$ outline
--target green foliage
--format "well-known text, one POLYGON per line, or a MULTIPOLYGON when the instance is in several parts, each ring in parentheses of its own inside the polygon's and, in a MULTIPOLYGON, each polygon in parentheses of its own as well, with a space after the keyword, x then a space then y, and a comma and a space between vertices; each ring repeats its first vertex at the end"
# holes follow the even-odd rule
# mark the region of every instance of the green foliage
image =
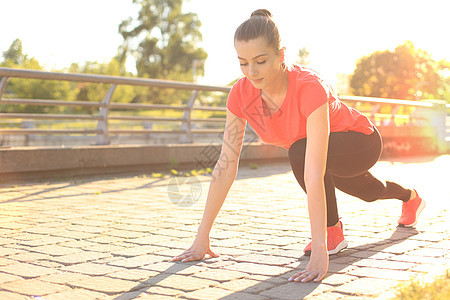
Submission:
MULTIPOLYGON (((196 14, 192 13, 182 13, 182 0, 133 0, 134 3, 140 6, 140 10, 136 20, 129 18, 120 24, 119 31, 122 35, 124 40, 119 50, 120 63, 124 65, 128 55, 132 55, 136 60, 137 77, 187 81, 193 81, 193 67, 195 63, 197 72, 204 73, 204 61, 207 56, 206 52, 196 45, 203 39, 199 30, 201 24, 196 14)), ((136 97, 132 102, 145 102, 178 104, 189 99, 190 92, 184 91, 151 89, 136 97)))
MULTIPOLYGON (((73 99, 75 94, 70 83, 69 82, 46 80, 12 78, 8 80, 7 88, 3 98, 32 99, 73 99)), ((0 64, 1 67, 5 67, 21 69, 43 70, 38 61, 34 58, 30 58, 25 54, 23 52, 21 39, 16 39, 7 51, 3 52, 3 60, 0 64)), ((2 111, 8 112, 14 110, 14 112, 21 112, 44 113, 62 111, 62 107, 29 106, 31 105, 21 105, 12 107, 8 106, 2 107, 2 111)))
MULTIPOLYGON (((113 58, 111 61, 102 63, 88 61, 83 64, 84 65, 72 64, 68 72, 75 73, 80 73, 106 75, 125 76, 132 77, 133 75, 124 71, 121 67, 120 63, 117 58, 113 58)), ((88 101, 101 102, 105 97, 110 85, 106 85, 94 83, 84 83, 76 83, 76 100, 83 101, 88 101)), ((118 85, 113 94, 112 102, 117 103, 127 103, 132 102, 133 99, 139 91, 139 87, 124 85, 118 85)))
POLYGON ((447 88, 443 87, 443 72, 440 72, 440 63, 434 61, 426 51, 415 48, 412 42, 408 41, 403 45, 399 45, 394 52, 388 50, 384 51, 377 51, 368 56, 361 58, 357 64, 354 74, 352 76, 350 84, 353 94, 363 96, 369 96, 386 98, 405 99, 411 100, 423 98, 438 98, 445 99, 445 93, 448 93, 448 78, 447 81, 447 88))
POLYGON ((447 269, 446 275, 442 276, 438 278, 434 281, 430 283, 424 284, 417 280, 412 280, 411 282, 401 285, 398 292, 396 299, 407 300, 413 300, 450 299, 450 274, 447 269))
POLYGON ((304 47, 300 49, 298 53, 298 57, 296 63, 300 64, 305 66, 310 64, 310 60, 309 58, 310 52, 306 49, 308 48, 304 47))

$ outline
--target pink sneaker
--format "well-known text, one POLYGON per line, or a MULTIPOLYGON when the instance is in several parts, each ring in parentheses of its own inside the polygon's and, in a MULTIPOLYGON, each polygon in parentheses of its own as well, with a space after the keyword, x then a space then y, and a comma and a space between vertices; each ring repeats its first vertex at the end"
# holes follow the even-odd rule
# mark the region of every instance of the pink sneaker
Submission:
MULTIPOLYGON (((344 237, 343 232, 343 226, 341 221, 339 221, 341 228, 334 226, 327 227, 327 246, 328 254, 332 255, 337 253, 348 246, 348 244, 344 237)), ((312 244, 311 242, 305 247, 304 252, 306 256, 310 256, 311 254, 312 244)))
POLYGON ((410 201, 403 202, 402 207, 402 211, 401 216, 398 222, 400 226, 408 227, 412 227, 416 225, 418 220, 418 217, 425 207, 426 203, 425 201, 420 198, 416 190, 414 190, 417 196, 413 199, 408 200, 410 201))

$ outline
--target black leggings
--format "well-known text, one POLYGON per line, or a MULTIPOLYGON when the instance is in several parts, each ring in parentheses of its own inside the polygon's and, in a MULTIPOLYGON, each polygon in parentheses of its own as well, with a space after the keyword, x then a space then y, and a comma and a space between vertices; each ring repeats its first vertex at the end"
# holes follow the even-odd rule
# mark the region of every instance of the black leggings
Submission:
MULTIPOLYGON (((324 178, 326 196, 327 214, 327 226, 334 226, 339 220, 335 191, 335 187, 348 194, 359 198, 365 201, 370 202, 380 199, 398 199, 404 201, 408 201, 412 192, 393 182, 387 181, 384 183, 376 178, 368 171, 378 160, 381 154, 382 148, 382 142, 380 134, 374 126, 375 132, 369 135, 356 132, 330 132, 326 170, 324 178)), ((289 149, 289 157, 292 170, 297 180, 307 194, 304 178, 305 156, 307 139, 305 138, 295 142, 289 149)))

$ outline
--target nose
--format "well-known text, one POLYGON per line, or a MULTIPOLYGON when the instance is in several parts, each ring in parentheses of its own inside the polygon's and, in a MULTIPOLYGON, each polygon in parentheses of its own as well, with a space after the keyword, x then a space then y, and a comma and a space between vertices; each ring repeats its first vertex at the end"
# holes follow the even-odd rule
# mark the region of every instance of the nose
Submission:
POLYGON ((254 76, 258 74, 258 70, 256 65, 254 64, 250 64, 249 67, 249 75, 250 77, 254 76))

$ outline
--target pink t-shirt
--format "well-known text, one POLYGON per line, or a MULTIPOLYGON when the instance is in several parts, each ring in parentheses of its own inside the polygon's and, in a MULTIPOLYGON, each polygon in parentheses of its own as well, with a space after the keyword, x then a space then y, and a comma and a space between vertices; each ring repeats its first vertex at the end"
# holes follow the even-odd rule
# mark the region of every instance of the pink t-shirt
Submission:
POLYGON ((285 98, 278 110, 267 116, 263 110, 261 91, 255 88, 247 78, 243 77, 232 87, 227 102, 227 108, 235 115, 246 120, 264 142, 289 149, 294 142, 307 136, 306 131, 306 121, 309 115, 323 104, 329 102, 330 132, 344 132, 351 131, 358 132, 368 135, 374 132, 372 123, 365 115, 341 102, 330 86, 322 80, 318 74, 312 70, 304 67, 294 66, 288 73, 288 90, 285 98))

